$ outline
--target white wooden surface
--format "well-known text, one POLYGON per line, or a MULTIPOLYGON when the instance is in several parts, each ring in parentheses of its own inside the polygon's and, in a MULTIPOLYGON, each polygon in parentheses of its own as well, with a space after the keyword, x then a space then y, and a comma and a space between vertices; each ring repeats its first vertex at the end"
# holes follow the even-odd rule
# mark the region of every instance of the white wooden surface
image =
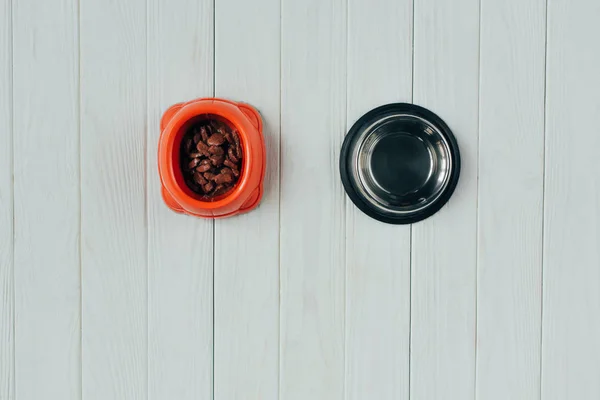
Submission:
POLYGON ((22 399, 56 398, 68 400, 81 398, 81 389, 80 228, 79 65, 78 11, 76 0, 65 0, 57 7, 49 2, 18 1, 13 4, 13 83, 14 175, 14 213, 15 219, 14 242, 15 325, 15 391, 22 399))
MULTIPOLYGON (((160 195, 147 196, 148 238, 148 327, 148 399, 206 400, 212 398, 213 307, 213 222, 208 220, 195 220, 172 212, 165 207, 160 195)), ((147 193, 160 194, 160 182, 157 175, 157 145, 160 132, 158 128, 163 111, 172 104, 198 96, 213 96, 213 0, 192 1, 150 0, 148 4, 147 44, 148 100, 146 166, 147 193)))
POLYGON ((500 2, 481 0, 481 21, 479 151, 478 295, 477 302, 477 397, 485 399, 540 399, 541 298, 544 152, 545 51, 545 0, 527 1, 513 0, 500 2))
POLYGON ((592 117, 599 115, 600 5, 596 0, 254 0, 135 0, 123 2, 96 0, 1 0, 0 5, 0 400, 167 399, 264 400, 471 399, 599 399, 600 391, 600 173, 596 163, 600 133, 592 117), (412 226, 389 226, 363 216, 345 196, 338 174, 338 153, 345 133, 359 116, 379 104, 411 100, 439 114, 452 127, 460 146, 464 166, 455 196, 436 216, 412 226), (269 163, 262 206, 250 214, 214 222, 174 214, 162 204, 156 168, 156 151, 161 113, 172 103, 212 95, 250 102, 262 112, 269 163))
POLYGON ((596 66, 600 61, 600 47, 597 40, 600 35, 600 26, 596 22, 600 16, 600 3, 596 1, 580 1, 550 0, 548 7, 548 50, 547 65, 545 175, 543 308, 542 319, 542 398, 554 400, 569 398, 600 399, 600 283, 600 171, 593 165, 600 148, 600 129, 590 124, 589 117, 600 114, 600 78, 596 66))
MULTIPOLYGON (((409 399, 410 270, 410 226, 395 226, 383 224, 368 217, 359 210, 346 197, 346 343, 345 347, 346 367, 345 391, 347 400, 367 399, 400 400, 409 399)), ((374 3, 369 0, 349 0, 348 7, 348 28, 347 129, 367 111, 379 105, 397 101, 410 102, 412 93, 412 0, 387 0, 374 3)))
POLYGON ((148 398, 148 242, 146 170, 147 82, 147 10, 145 0, 137 0, 115 3, 102 0, 85 0, 80 3, 81 145, 81 269, 82 293, 82 399, 127 399, 136 400, 148 398))
POLYGON ((268 164, 273 167, 267 170, 263 199, 260 207, 253 212, 234 218, 215 221, 214 306, 214 398, 235 400, 244 398, 251 399, 272 400, 278 398, 279 388, 279 194, 280 108, 280 5, 278 0, 256 0, 251 2, 236 0, 215 0, 215 92, 217 96, 243 100, 258 108, 264 121, 264 133, 268 164))
POLYGON ((429 108, 443 118, 453 130, 460 146, 462 169, 459 183, 455 193, 446 206, 434 217, 413 226, 411 254, 411 328, 410 395, 412 399, 473 399, 475 386, 476 294, 478 135, 478 107, 479 5, 477 0, 415 0, 414 25, 414 79, 413 96, 414 102, 429 108))
POLYGON ((13 158, 13 140, 12 71, 12 12, 10 3, 5 1, 0 4, 0 88, 0 151, 0 400, 14 400, 15 390, 14 359, 14 280, 13 257, 14 244, 13 233, 13 184, 12 180, 13 158))
POLYGON ((347 6, 345 0, 309 0, 301 2, 294 0, 283 0, 281 14, 282 47, 281 60, 281 128, 280 267, 281 274, 280 329, 280 398, 299 400, 310 398, 338 400, 344 399, 345 385, 345 250, 345 199, 338 171, 338 155, 346 128, 346 28, 347 6))

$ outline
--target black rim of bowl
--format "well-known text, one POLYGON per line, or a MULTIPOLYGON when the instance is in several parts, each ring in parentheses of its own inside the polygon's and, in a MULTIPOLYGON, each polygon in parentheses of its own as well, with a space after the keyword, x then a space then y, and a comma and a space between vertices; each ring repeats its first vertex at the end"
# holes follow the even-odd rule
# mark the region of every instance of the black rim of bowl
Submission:
POLYGON ((395 224, 409 224, 421 221, 433 215, 445 205, 452 195, 458 183, 461 166, 460 154, 457 142, 452 132, 445 122, 434 113, 422 107, 407 103, 394 103, 378 107, 366 113, 352 126, 345 138, 342 146, 339 160, 341 179, 346 192, 354 204, 363 212, 369 216, 384 223, 395 224), (437 128, 449 143, 451 160, 453 164, 448 183, 437 200, 422 210, 402 216, 393 216, 382 214, 371 205, 356 188, 349 172, 352 168, 351 149, 362 130, 391 112, 398 112, 422 118, 437 128))

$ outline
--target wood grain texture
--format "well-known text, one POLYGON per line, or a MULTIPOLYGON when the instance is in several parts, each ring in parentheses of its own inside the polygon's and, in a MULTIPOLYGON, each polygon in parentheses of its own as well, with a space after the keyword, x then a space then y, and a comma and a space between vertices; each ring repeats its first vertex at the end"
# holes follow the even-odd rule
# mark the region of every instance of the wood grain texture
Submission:
POLYGON ((254 399, 259 400, 276 400, 279 394, 279 177, 280 65, 280 0, 217 0, 215 5, 216 47, 216 69, 215 90, 216 96, 249 103, 258 109, 263 119, 267 159, 264 196, 258 209, 237 217, 215 221, 215 328, 214 398, 220 400, 254 399))
POLYGON ((281 218, 281 341, 280 394, 282 399, 291 400, 319 399, 340 400, 344 397, 345 362, 344 358, 345 260, 345 198, 338 172, 339 151, 346 127, 346 0, 321 1, 315 0, 302 1, 284 0, 282 4, 282 122, 281 218))
POLYGON ((147 351, 147 265, 146 178, 145 170, 147 109, 146 80, 146 1, 108 2, 101 0, 82 0, 80 14, 81 39, 81 151, 82 205, 82 362, 83 396, 86 400, 101 399, 147 399, 148 376, 147 351))
POLYGON ((479 201, 478 247, 477 360, 477 399, 536 399, 540 397, 540 371, 542 219, 544 154, 545 38, 545 0, 496 2, 491 0, 482 0, 481 12, 479 201))
POLYGON ((11 2, 4 1, 0 3, 0 145, 0 400, 15 400, 14 345, 14 279, 13 256, 13 140, 12 129, 13 125, 12 88, 12 11, 11 2))
POLYGON ((588 118, 600 114, 599 76, 600 50, 598 39, 600 35, 600 2, 588 0, 550 0, 548 6, 548 30, 545 185, 543 299, 542 374, 542 396, 543 400, 566 399, 600 399, 600 294, 600 176, 596 163, 600 140, 598 129, 588 118))
POLYGON ((147 150, 148 200, 148 344, 148 398, 152 400, 178 399, 183 400, 190 399, 207 400, 212 398, 213 343, 213 222, 175 213, 166 207, 160 193, 160 182, 157 171, 157 147, 162 113, 172 104, 200 97, 211 97, 213 92, 213 0, 182 1, 148 0, 148 146, 147 150))
POLYGON ((78 9, 76 0, 62 0, 58 2, 43 2, 28 0, 15 2, 13 12, 14 50, 14 107, 17 111, 14 118, 15 274, 15 328, 16 391, 19 399, 81 399, 80 253, 79 248, 80 209, 79 144, 79 76, 78 9))
POLYGON ((411 319, 411 398, 420 400, 447 399, 473 399, 475 384, 476 286, 478 100, 479 0, 415 0, 414 35, 414 102, 430 109, 446 121, 455 134, 461 151, 462 169, 457 189, 448 203, 434 216, 413 226, 412 234, 411 319))
MULTIPOLYGON (((366 216, 346 198, 347 215, 346 228, 346 398, 353 400, 372 399, 389 400, 409 399, 410 271, 410 227, 383 224, 366 216)), ((364 0, 350 0, 348 6, 348 37, 347 124, 348 128, 365 113, 373 108, 387 103, 411 101, 412 87, 412 0, 390 0, 375 2, 364 0)))

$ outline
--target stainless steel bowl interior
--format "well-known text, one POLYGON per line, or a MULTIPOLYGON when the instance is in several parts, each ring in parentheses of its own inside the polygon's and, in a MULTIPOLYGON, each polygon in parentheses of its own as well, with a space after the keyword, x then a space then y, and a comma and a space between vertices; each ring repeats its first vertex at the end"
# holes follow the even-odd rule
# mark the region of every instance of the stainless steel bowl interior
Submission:
POLYGON ((401 216, 419 212, 438 200, 449 184, 453 166, 450 147, 447 139, 437 127, 419 116, 403 113, 393 113, 380 118, 361 131, 351 151, 352 157, 351 171, 358 190, 371 205, 384 215, 401 216))

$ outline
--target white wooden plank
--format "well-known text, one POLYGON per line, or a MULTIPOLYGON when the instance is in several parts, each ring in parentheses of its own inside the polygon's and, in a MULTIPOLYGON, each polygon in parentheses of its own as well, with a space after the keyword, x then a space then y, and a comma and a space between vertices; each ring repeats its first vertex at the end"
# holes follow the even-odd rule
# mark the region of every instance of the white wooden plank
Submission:
POLYGON ((79 242, 80 212, 79 141, 79 93, 78 6, 76 0, 62 0, 58 2, 42 2, 29 0, 14 2, 13 16, 14 44, 14 133, 15 241, 15 328, 16 391, 19 399, 38 399, 42 398, 81 399, 80 259, 79 242))
POLYGON ((416 0, 414 23, 414 102, 430 109, 446 121, 457 137, 462 157, 462 171, 458 186, 453 196, 441 211, 430 218, 413 226, 412 239, 411 285, 412 289, 411 320, 411 398, 423 400, 434 399, 473 399, 475 394, 476 276, 478 105, 478 62, 479 0, 416 0))
POLYGON ((160 132, 159 124, 163 112, 172 104, 200 97, 211 97, 213 92, 213 0, 188 0, 182 1, 148 0, 148 137, 147 160, 148 188, 148 303, 148 338, 149 342, 148 367, 149 399, 212 399, 213 309, 213 222, 175 213, 165 206, 161 196, 157 168, 157 145, 160 132))
POLYGON ((600 176, 596 163, 600 140, 599 132, 590 118, 600 114, 599 76, 600 52, 598 41, 600 34, 600 3, 592 0, 550 0, 548 6, 548 31, 546 133, 546 164, 544 234, 542 373, 542 396, 543 400, 562 399, 600 399, 600 265, 600 176))
MULTIPOLYGON (((346 252, 347 277, 346 282, 346 399, 375 399, 409 399, 410 266, 410 227, 383 224, 366 216, 347 199, 346 252)), ((350 0, 348 6, 348 107, 347 126, 349 127, 366 112, 379 105, 395 102, 410 102, 412 91, 412 0, 389 0, 374 2, 367 0, 350 0)))
POLYGON ((264 196, 259 208, 241 216, 215 221, 215 312, 214 399, 254 399, 261 400, 278 399, 279 389, 279 132, 280 108, 280 0, 217 0, 215 5, 216 65, 215 92, 217 96, 250 103, 259 110, 263 119, 267 156, 267 167, 264 196))
POLYGON ((81 40, 81 156, 82 200, 82 354, 83 398, 88 399, 147 399, 147 241, 145 192, 146 188, 145 158, 146 150, 147 103, 146 88, 146 0, 136 0, 115 3, 99 0, 82 0, 80 14, 81 40))
POLYGON ((482 0, 481 9, 479 197, 478 246, 477 359, 477 399, 535 399, 540 397, 541 281, 543 179, 544 171, 545 21, 545 0, 511 0, 502 2, 482 0))
POLYGON ((345 198, 338 172, 339 153, 346 126, 346 0, 321 1, 315 0, 302 1, 284 0, 282 4, 282 103, 281 204, 281 339, 280 394, 283 399, 323 399, 338 400, 343 398, 345 373, 344 348, 345 276, 344 244, 345 226, 345 198))
POLYGON ((12 128, 13 124, 12 91, 12 15, 11 2, 5 1, 0 4, 0 86, 3 90, 0 90, 0 399, 7 400, 15 400, 14 385, 15 381, 14 366, 14 279, 13 256, 13 183, 12 179, 13 163, 13 143, 12 128))

